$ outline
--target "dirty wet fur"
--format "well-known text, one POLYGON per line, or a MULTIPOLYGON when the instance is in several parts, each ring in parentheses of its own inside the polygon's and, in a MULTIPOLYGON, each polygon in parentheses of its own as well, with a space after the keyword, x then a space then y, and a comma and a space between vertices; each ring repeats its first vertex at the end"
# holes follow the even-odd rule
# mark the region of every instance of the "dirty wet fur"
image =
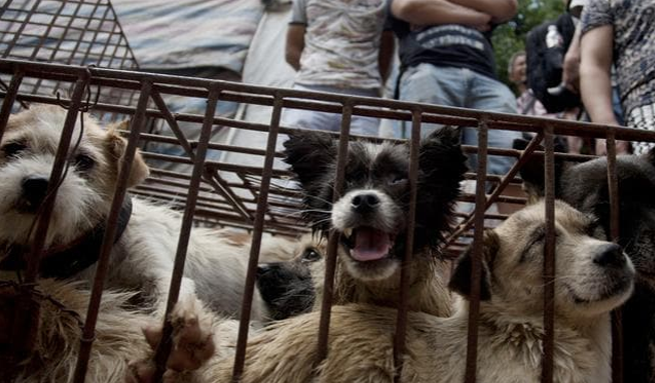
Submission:
MULTIPOLYGON (((655 382, 655 198, 655 150, 641 156, 633 155, 617 156, 616 167, 618 182, 619 214, 619 234, 618 243, 623 247, 634 264, 637 271, 634 294, 622 308, 624 381, 634 383, 648 383, 655 382)), ((607 159, 603 157, 583 163, 573 163, 557 159, 555 164, 556 174, 555 184, 556 196, 584 212, 596 216, 603 231, 604 238, 610 239, 610 202, 607 178, 607 159)), ((543 170, 543 159, 534 155, 521 172, 527 190, 535 199, 543 194, 544 187, 543 170)), ((515 142, 515 148, 523 149, 525 143, 515 142)))

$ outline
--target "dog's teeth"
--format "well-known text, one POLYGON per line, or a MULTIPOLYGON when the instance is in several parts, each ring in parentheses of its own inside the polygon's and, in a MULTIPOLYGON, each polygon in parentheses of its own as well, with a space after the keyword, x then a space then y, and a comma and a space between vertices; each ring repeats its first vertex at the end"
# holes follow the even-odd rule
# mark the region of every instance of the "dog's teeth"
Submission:
POLYGON ((344 235, 349 238, 350 236, 351 238, 352 232, 353 230, 350 228, 346 229, 344 229, 343 232, 344 235))

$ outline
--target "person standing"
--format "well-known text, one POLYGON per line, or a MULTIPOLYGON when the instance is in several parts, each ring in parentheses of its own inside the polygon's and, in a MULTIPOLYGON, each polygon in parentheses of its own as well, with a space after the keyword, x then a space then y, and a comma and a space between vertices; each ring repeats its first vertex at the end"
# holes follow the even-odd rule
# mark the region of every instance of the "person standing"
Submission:
MULTIPOLYGON (((586 109, 592 122, 613 125, 619 125, 612 108, 611 66, 614 64, 625 122, 628 127, 655 131, 655 0, 594 0, 587 3, 582 12, 582 24, 580 76, 581 95, 586 109)), ((633 144, 634 153, 639 154, 647 152, 654 144, 641 142, 633 144)), ((629 149, 628 143, 619 141, 617 145, 617 153, 627 153, 629 149)))
MULTIPOLYGON (((493 51, 490 39, 494 26, 512 19, 517 11, 517 0, 387 0, 390 12, 390 23, 399 40, 401 71, 399 82, 399 99, 403 100, 516 114, 516 100, 510 89, 497 79, 493 51)), ((517 132, 490 130, 488 138, 490 147, 511 148, 514 139, 522 136, 517 132)), ((512 157, 489 156, 487 172, 494 174, 505 174, 514 162, 512 157)), ((477 145, 477 129, 467 127, 463 132, 463 144, 477 145)), ((421 134, 426 135, 440 126, 425 126, 421 134)), ((473 169, 477 167, 475 156, 471 156, 473 169)), ((407 127, 403 127, 401 135, 406 135, 407 127)))
MULTIPOLYGON (((393 34, 384 28, 386 13, 384 0, 294 0, 291 19, 287 33, 286 60, 297 72, 294 84, 295 89, 340 93, 358 96, 380 97, 393 54, 393 34)), ((339 131, 341 123, 341 115, 337 114, 295 109, 284 110, 282 121, 283 125, 308 129, 339 131)), ((353 115, 351 125, 351 133, 378 136, 379 119, 353 115)))

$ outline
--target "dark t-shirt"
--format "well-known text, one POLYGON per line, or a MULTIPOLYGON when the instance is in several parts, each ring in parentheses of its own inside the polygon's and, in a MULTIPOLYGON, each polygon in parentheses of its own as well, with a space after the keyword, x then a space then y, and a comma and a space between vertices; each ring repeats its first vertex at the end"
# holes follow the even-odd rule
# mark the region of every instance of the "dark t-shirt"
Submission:
POLYGON ((418 28, 393 16, 390 9, 392 0, 387 0, 388 24, 397 36, 399 40, 399 51, 401 66, 410 67, 423 63, 428 63, 437 66, 464 67, 492 78, 496 78, 494 54, 490 40, 491 32, 482 33, 475 29, 467 26, 451 24, 422 27, 418 28))

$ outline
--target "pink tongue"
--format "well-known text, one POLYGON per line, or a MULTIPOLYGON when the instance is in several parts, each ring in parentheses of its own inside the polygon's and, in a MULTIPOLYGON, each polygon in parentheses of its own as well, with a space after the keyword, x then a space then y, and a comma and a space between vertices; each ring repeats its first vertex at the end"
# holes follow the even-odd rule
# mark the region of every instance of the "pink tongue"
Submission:
POLYGON ((388 254, 392 244, 389 237, 389 234, 382 231, 371 228, 359 228, 356 232, 356 237, 354 249, 350 252, 353 258, 358 261, 370 261, 382 259, 388 254))

